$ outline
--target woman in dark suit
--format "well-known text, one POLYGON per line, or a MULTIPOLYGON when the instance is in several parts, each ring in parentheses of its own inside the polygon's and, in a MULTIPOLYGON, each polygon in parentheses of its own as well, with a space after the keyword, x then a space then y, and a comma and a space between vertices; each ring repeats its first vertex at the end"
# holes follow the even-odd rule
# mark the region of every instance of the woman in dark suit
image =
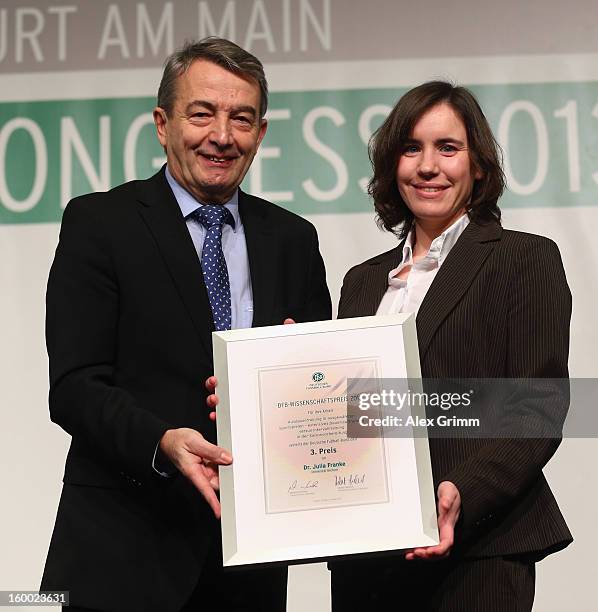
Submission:
POLYGON ((570 544, 572 538, 541 470, 559 446, 559 436, 536 435, 546 418, 559 427, 566 414, 568 398, 559 382, 567 378, 571 299, 557 245, 544 237, 502 229, 497 202, 504 188, 499 151, 484 114, 470 91, 444 82, 428 82, 403 95, 372 140, 370 153, 374 172, 370 187, 380 225, 401 239, 399 246, 352 268, 344 278, 339 309, 339 318, 415 311, 423 378, 543 379, 542 393, 514 392, 500 404, 502 431, 521 432, 516 438, 498 434, 492 438, 431 438, 430 451, 438 502, 439 544, 385 559, 332 564, 333 610, 430 610, 446 612, 530 611, 534 599, 535 561, 570 544))

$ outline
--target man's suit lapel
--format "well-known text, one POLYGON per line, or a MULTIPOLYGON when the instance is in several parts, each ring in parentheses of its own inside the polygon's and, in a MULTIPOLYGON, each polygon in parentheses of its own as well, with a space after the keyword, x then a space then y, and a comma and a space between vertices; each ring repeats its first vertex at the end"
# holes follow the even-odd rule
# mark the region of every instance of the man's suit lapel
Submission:
POLYGON ((211 331, 214 329, 211 310, 200 263, 187 227, 175 198, 166 180, 163 170, 148 180, 139 183, 139 200, 142 205, 139 209, 141 216, 147 225, 155 240, 176 287, 210 359, 212 355, 211 344, 211 331))
POLYGON ((496 241, 501 239, 502 228, 497 224, 478 225, 474 223, 470 223, 451 250, 438 272, 428 291, 421 305, 416 319, 420 354, 422 361, 436 331, 448 315, 462 298, 468 289, 494 247, 496 241))
POLYGON ((239 190, 239 212, 244 229, 248 255, 251 279, 253 299, 253 327, 268 325, 277 322, 273 320, 275 312, 277 289, 276 284, 279 277, 278 268, 280 264, 280 259, 277 244, 276 228, 270 224, 267 207, 258 199, 239 190))

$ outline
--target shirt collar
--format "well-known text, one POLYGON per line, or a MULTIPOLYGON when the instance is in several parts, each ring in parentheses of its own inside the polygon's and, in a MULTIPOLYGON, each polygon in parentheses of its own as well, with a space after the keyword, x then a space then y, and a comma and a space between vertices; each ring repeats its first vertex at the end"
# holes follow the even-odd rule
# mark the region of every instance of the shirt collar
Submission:
MULTIPOLYGON (((460 236, 470 222, 468 214, 464 214, 448 228, 432 241, 430 248, 425 258, 432 266, 441 265, 460 236)), ((401 262, 399 266, 390 271, 388 276, 390 285, 395 282, 405 282, 394 278, 406 266, 412 264, 413 250, 413 245, 415 237, 415 223, 413 223, 404 243, 401 262)))
MULTIPOLYGON (((430 248, 426 256, 432 259, 437 259, 440 265, 444 260, 470 221, 468 215, 464 214, 432 241, 430 248)), ((407 264, 411 262, 413 245, 415 237, 415 222, 411 228, 407 236, 403 249, 403 255, 402 264, 407 264)))
POLYGON ((415 234, 414 223, 412 226, 407 236, 403 247, 401 265, 402 266, 410 264, 412 260, 413 242, 414 242, 415 234))
POLYGON ((456 242, 469 223, 470 222, 468 214, 464 214, 458 219, 439 236, 434 239, 431 244, 427 256, 438 260, 439 265, 441 265, 456 242))
MULTIPOLYGON (((184 218, 186 219, 198 209, 206 204, 197 200, 185 189, 177 182, 170 172, 167 165, 165 172, 166 179, 172 190, 184 218)), ((238 196, 239 190, 237 189, 229 201, 223 205, 232 213, 235 224, 232 229, 236 232, 240 225, 240 219, 238 203, 238 196)))

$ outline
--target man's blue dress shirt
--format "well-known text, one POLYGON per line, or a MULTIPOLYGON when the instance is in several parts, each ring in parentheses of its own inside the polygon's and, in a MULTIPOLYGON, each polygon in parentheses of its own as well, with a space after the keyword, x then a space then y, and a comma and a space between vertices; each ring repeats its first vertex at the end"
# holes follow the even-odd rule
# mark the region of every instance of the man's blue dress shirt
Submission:
MULTIPOLYGON (((251 327, 253 318, 253 302, 250 272, 244 229, 239 215, 238 198, 238 188, 232 197, 224 206, 229 209, 235 222, 234 230, 228 223, 223 226, 222 237, 222 246, 228 270, 231 294, 232 329, 251 327)), ((206 233, 205 227, 191 215, 201 206, 212 203, 198 201, 174 179, 167 166, 166 171, 166 177, 184 217, 198 256, 201 261, 201 254, 206 233)))

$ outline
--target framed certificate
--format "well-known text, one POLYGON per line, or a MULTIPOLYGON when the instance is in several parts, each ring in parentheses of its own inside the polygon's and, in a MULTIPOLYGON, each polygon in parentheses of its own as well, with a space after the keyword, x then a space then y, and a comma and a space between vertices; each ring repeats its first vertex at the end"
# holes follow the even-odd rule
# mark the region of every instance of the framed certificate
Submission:
MULTIPOLYGON (((220 467, 223 556, 225 566, 287 561, 294 562, 431 545, 438 542, 435 503, 427 437, 404 435, 393 437, 381 426, 364 436, 354 436, 355 428, 347 429, 351 418, 349 382, 368 380, 370 385, 382 379, 420 379, 418 347, 414 319, 412 314, 404 314, 227 331, 213 333, 215 373, 218 379, 218 444, 232 451, 233 465, 220 467)), ((376 422, 375 413, 368 411, 369 422, 376 422)))

